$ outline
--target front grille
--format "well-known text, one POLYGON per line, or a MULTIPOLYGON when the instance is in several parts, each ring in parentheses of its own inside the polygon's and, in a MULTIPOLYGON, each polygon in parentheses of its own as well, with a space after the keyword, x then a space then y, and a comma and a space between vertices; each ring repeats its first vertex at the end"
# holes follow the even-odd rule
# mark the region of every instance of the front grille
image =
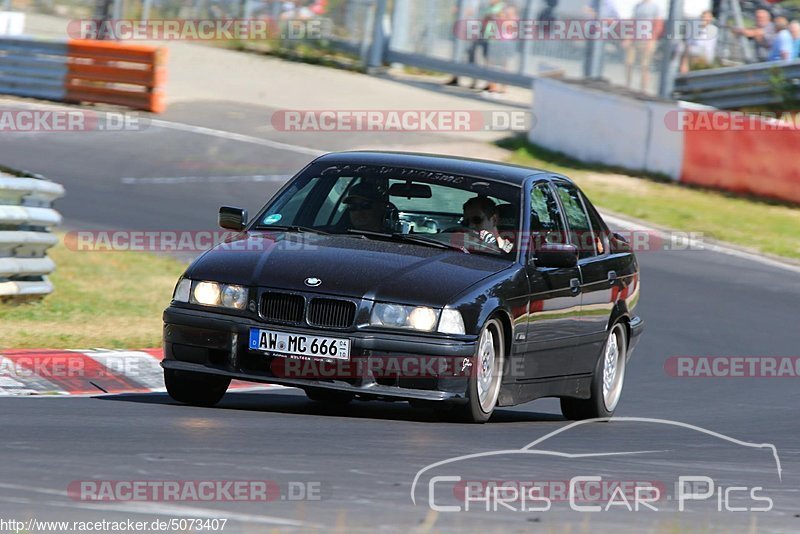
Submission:
POLYGON ((267 292, 262 296, 261 307, 261 315, 264 320, 292 323, 302 323, 304 314, 305 300, 303 296, 292 294, 272 292, 267 292))
POLYGON ((346 328, 352 325, 354 321, 356 310, 356 306, 353 302, 341 300, 320 298, 315 298, 310 303, 307 319, 309 325, 318 327, 335 328, 346 328))

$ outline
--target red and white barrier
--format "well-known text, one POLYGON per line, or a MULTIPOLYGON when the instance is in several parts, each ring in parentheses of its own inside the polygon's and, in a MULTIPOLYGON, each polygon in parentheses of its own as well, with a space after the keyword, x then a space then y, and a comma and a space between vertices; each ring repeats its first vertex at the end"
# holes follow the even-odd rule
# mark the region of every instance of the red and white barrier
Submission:
POLYGON ((787 123, 683 102, 670 102, 611 93, 580 84, 544 78, 534 80, 533 126, 528 136, 531 142, 548 149, 564 153, 581 161, 617 166, 631 170, 663 174, 679 182, 792 202, 800 204, 800 159, 795 156, 800 150, 800 115, 790 115, 791 121, 787 123))
MULTIPOLYGON (((22 349, 0 351, 0 396, 39 395, 86 395, 159 392, 165 391, 161 362, 163 354, 161 349, 135 350, 56 350, 22 349)), ((237 381, 233 381, 229 389, 233 390, 275 388, 280 387, 237 381)))

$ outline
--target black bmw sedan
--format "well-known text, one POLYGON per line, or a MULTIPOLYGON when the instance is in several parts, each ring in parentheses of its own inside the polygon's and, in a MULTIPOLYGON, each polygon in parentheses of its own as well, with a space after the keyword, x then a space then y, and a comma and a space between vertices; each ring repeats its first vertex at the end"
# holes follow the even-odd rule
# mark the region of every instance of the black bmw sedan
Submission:
POLYGON ((546 171, 470 159, 383 152, 345 152, 320 156, 289 181, 252 220, 239 208, 221 207, 219 224, 231 232, 229 238, 194 261, 177 284, 171 305, 164 311, 164 373, 168 393, 179 402, 209 406, 219 403, 232 379, 302 388, 312 401, 342 404, 358 400, 405 400, 418 407, 431 408, 446 419, 485 423, 497 407, 516 405, 543 397, 558 397, 568 420, 612 416, 620 398, 627 364, 644 326, 635 312, 640 293, 639 266, 630 244, 621 236, 611 232, 585 195, 566 177, 546 171))

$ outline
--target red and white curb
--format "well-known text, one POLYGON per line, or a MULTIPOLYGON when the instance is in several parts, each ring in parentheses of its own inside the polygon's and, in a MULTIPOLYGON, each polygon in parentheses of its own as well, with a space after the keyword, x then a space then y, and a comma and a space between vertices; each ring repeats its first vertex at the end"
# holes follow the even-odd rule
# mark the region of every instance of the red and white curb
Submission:
MULTIPOLYGON (((163 358, 162 349, 129 350, 58 350, 21 349, 0 351, 0 396, 63 396, 91 396, 108 394, 166 392, 160 363, 163 358)), ((232 381, 230 390, 260 390, 282 388, 278 386, 232 381)))

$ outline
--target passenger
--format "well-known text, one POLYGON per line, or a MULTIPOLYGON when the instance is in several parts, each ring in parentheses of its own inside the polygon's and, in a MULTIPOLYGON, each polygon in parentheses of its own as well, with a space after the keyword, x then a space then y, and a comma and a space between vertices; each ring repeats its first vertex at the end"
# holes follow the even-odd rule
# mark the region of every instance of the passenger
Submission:
POLYGON ((500 236, 497 226, 499 218, 496 205, 490 198, 483 196, 477 196, 467 201, 463 206, 463 215, 464 225, 468 227, 479 235, 480 239, 487 244, 495 246, 504 252, 509 253, 513 248, 513 242, 500 236))

